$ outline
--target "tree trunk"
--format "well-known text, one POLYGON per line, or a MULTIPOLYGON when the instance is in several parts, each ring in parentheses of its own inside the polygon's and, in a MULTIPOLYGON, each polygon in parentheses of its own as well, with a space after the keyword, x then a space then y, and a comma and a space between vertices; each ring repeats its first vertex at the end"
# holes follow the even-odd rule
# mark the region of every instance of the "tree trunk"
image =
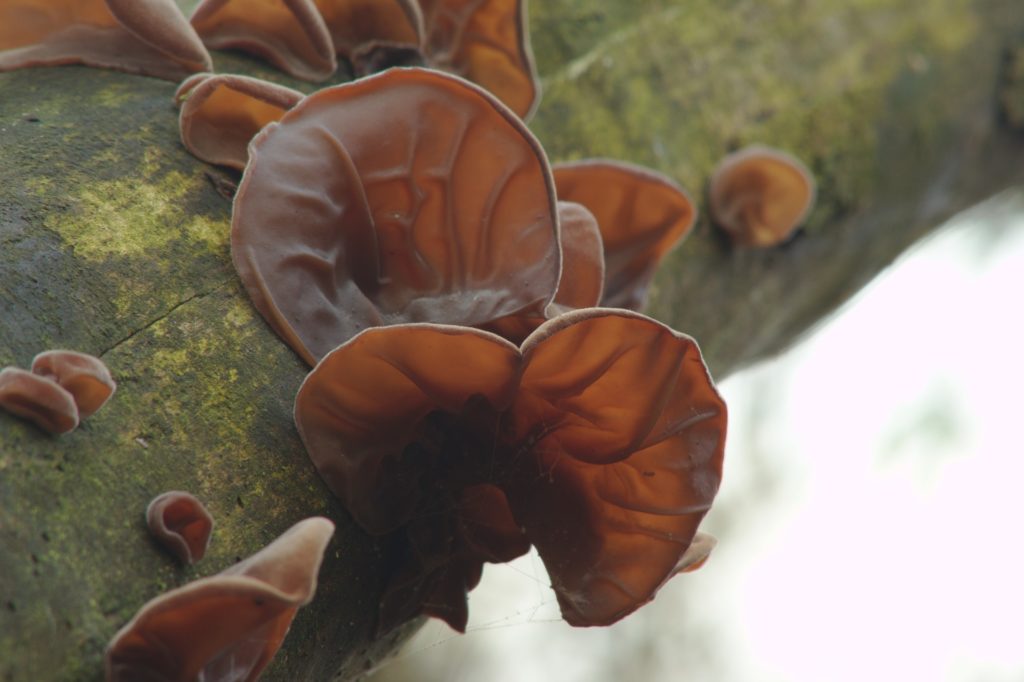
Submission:
MULTIPOLYGON (((104 645, 143 603, 165 590, 221 569, 258 549, 300 518, 323 513, 338 522, 314 602, 300 613, 266 680, 353 677, 391 649, 407 632, 372 642, 383 557, 376 543, 354 526, 317 476, 296 436, 291 416, 293 396, 307 369, 254 312, 231 266, 228 239, 230 201, 222 191, 228 175, 194 160, 178 142, 172 83, 95 69, 62 66, 0 74, 0 365, 27 366, 36 352, 67 347, 102 356, 120 384, 114 400, 72 434, 53 438, 6 414, 0 414, 0 680, 99 680, 104 645), (190 490, 206 503, 217 523, 208 556, 194 568, 178 568, 147 536, 142 513, 152 496, 169 489, 190 490)), ((906 247, 950 216, 1024 177, 1024 117, 1020 116, 1024 55, 1024 14, 1018 0, 787 0, 718 2, 685 0, 545 0, 532 6, 532 37, 546 94, 532 126, 554 161, 603 155, 650 165, 678 179, 697 199, 716 160, 735 147, 756 141, 788 149, 806 161, 820 183, 818 205, 800 236, 781 248, 733 251, 702 217, 690 238, 670 256, 658 277, 649 313, 698 338, 717 378, 782 349, 856 291, 906 247)), ((218 70, 250 73, 311 90, 241 56, 214 54, 218 70)))

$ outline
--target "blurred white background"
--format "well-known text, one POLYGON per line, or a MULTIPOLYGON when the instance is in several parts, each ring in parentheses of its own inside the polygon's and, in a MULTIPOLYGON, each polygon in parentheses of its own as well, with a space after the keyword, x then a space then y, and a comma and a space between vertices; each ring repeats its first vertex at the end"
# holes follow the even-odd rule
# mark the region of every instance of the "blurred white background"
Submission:
POLYGON ((731 409, 724 485, 703 527, 721 540, 704 569, 675 578, 652 603, 611 628, 574 629, 562 623, 542 565, 534 553, 503 566, 486 566, 483 583, 471 595, 469 632, 462 637, 433 621, 371 679, 375 681, 593 682, 603 680, 855 681, 868 680, 1024 681, 1024 446, 1021 442, 1024 408, 1024 192, 1004 194, 962 216, 905 256, 795 349, 728 379, 719 385, 731 409))

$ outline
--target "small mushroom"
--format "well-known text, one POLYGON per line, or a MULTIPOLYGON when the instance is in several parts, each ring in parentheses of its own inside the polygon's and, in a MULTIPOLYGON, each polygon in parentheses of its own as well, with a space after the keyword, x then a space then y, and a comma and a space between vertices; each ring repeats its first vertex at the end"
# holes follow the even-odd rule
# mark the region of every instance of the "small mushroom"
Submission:
POLYGON ((377 535, 405 528, 408 558, 390 577, 382 620, 422 613, 440 616, 459 630, 467 595, 483 562, 505 560, 532 542, 546 565, 565 619, 575 626, 612 624, 651 599, 669 577, 696 565, 711 551, 703 537, 689 550, 720 483, 727 411, 712 382, 694 341, 651 319, 629 311, 592 308, 568 313, 544 323, 517 348, 498 336, 463 327, 423 324, 368 329, 325 356, 307 377, 296 397, 295 416, 298 431, 317 470, 361 526, 377 535), (492 538, 482 528, 499 529, 492 538))
POLYGON ((787 153, 767 147, 754 145, 727 156, 716 167, 709 184, 709 210, 712 221, 728 234, 733 243, 738 246, 764 248, 780 244, 788 240, 795 230, 806 218, 814 204, 816 192, 814 178, 802 162, 787 153))
POLYGON ((325 549, 334 531, 333 523, 320 516, 299 522, 266 547, 247 559, 214 576, 197 580, 160 596, 147 603, 115 636, 106 649, 105 662, 107 682, 134 682, 138 680, 202 680, 206 682, 254 682, 271 660, 283 641, 298 608, 310 602, 316 590, 318 573, 325 549))
POLYGON ((310 364, 366 327, 424 321, 478 326, 509 315, 539 316, 555 296, 561 263, 557 209, 549 166, 540 145, 519 118, 489 94, 461 78, 426 69, 397 69, 313 93, 258 135, 249 148, 250 160, 234 201, 231 242, 233 262, 254 304, 275 330, 310 364))
POLYGON ((176 81, 193 72, 211 70, 212 64, 208 52, 173 0, 5 0, 0 6, 0 72, 23 67, 69 64, 80 64, 109 68, 176 81))
POLYGON ((213 525, 213 518, 199 500, 189 493, 181 491, 169 491, 155 497, 149 504, 146 511, 147 524, 150 531, 159 542, 182 562, 190 565, 202 559, 208 546, 213 525))
POLYGON ((258 79, 235 75, 207 75, 193 77, 180 86, 175 100, 182 102, 179 121, 182 142, 192 154, 203 161, 242 170, 248 161, 248 146, 253 137, 267 124, 278 120, 305 96, 298 91, 258 79))
POLYGON ((336 53, 350 59, 356 53, 373 45, 382 45, 394 50, 419 48, 423 31, 423 21, 419 6, 415 0, 313 0, 329 30, 336 53))
POLYGON ((234 48, 259 55, 295 78, 316 82, 325 80, 333 74, 337 67, 335 52, 328 29, 312 0, 262 0, 258 2, 246 2, 242 0, 202 0, 191 15, 190 21, 205 44, 214 49, 234 48))
POLYGON ((84 419, 92 415, 110 399, 116 389, 116 385, 107 367, 100 359, 88 354, 66 350, 51 350, 36 355, 31 366, 32 373, 52 380, 72 395, 78 411, 79 418, 84 419))
POLYGON ((688 234, 696 219, 696 209, 686 192, 668 177, 647 168, 623 162, 603 159, 594 159, 556 165, 552 168, 559 200, 578 202, 590 210, 596 218, 604 248, 605 282, 601 305, 639 310, 645 305, 650 282, 663 257, 688 234))
POLYGON ((53 381, 20 368, 8 367, 0 371, 0 409, 32 421, 45 430, 57 434, 67 433, 77 427, 79 420, 79 413, 73 395, 53 381))
POLYGON ((540 87, 535 68, 529 39, 526 0, 481 0, 473 3, 462 0, 418 0, 422 10, 424 25, 424 52, 429 66, 454 73, 478 84, 491 92, 524 120, 529 120, 540 100, 540 87))

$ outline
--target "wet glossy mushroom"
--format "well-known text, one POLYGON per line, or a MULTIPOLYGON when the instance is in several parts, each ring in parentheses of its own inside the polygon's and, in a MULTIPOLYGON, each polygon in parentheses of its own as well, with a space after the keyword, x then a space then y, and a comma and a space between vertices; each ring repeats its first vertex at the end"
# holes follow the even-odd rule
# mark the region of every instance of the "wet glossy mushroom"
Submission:
POLYGON ((350 58, 359 51, 374 45, 383 45, 393 50, 418 49, 422 39, 423 21, 419 6, 415 0, 313 0, 329 31, 337 54, 350 58))
POLYGON ((209 54, 173 0, 5 0, 0 6, 0 72, 23 67, 77 64, 109 68, 178 81, 190 73, 210 70, 212 66, 209 54))
POLYGON ((299 607, 311 601, 316 589, 317 577, 324 551, 334 531, 333 522, 315 516, 298 523, 261 551, 216 575, 198 580, 166 593, 147 603, 115 636, 107 647, 105 659, 107 682, 134 682, 138 680, 202 680, 206 682, 251 682, 257 679, 279 648, 299 607))
POLYGON ((76 428, 79 422, 79 414, 73 395, 51 380, 18 368, 8 367, 0 371, 0 409, 32 421, 40 427, 52 433, 61 434, 66 433, 76 428))
POLYGON ((202 0, 191 15, 190 21, 205 44, 214 49, 237 49, 258 55, 296 78, 317 82, 324 80, 334 73, 337 67, 335 52, 328 29, 313 0, 262 0, 258 2, 247 2, 243 0, 202 0))
POLYGON ((303 94, 295 90, 258 79, 235 75, 208 75, 204 78, 196 76, 182 84, 175 98, 182 102, 179 121, 182 142, 191 153, 201 160, 242 170, 248 159, 248 146, 253 137, 267 124, 278 120, 302 99, 303 94))
POLYGON ((53 381, 71 394, 77 407, 79 419, 84 419, 92 415, 110 399, 117 387, 106 365, 98 358, 81 352, 64 350, 52 350, 38 354, 33 360, 31 367, 33 373, 53 381))
POLYGON ((484 0, 472 2, 465 0, 418 0, 423 14, 425 36, 423 49, 429 65, 462 76, 489 90, 524 120, 529 120, 540 100, 540 85, 535 70, 529 36, 526 0, 484 0))
POLYGON ((574 626, 611 624, 650 600, 665 581, 688 566, 695 567, 710 550, 702 542, 690 552, 700 522, 714 498, 720 481, 727 413, 693 340, 641 315, 621 310, 585 309, 544 322, 519 348, 499 337, 478 330, 440 325, 407 325, 367 330, 327 355, 307 377, 296 398, 295 423, 315 466, 358 523, 375 535, 405 527, 416 562, 396 568, 392 590, 410 601, 429 593, 431 608, 405 602, 405 612, 460 614, 479 565, 493 558, 452 525, 468 514, 463 492, 488 485, 503 494, 489 497, 486 506, 496 517, 512 519, 497 546, 511 554, 521 549, 515 535, 535 545, 548 570, 565 619, 574 626), (445 609, 436 607, 444 594, 445 609))
POLYGON ((782 151, 762 146, 751 146, 729 155, 718 164, 709 183, 709 213, 714 223, 727 233, 735 245, 749 247, 771 247, 785 242, 805 219, 813 206, 816 192, 813 176, 799 160, 782 151))
POLYGON ((484 91, 462 79, 427 69, 397 69, 312 94, 257 136, 250 147, 250 161, 235 198, 231 236, 233 261, 252 300, 273 328, 310 364, 366 327, 421 321, 478 325, 513 314, 540 315, 555 295, 561 264, 556 203, 548 162, 538 142, 513 113, 484 91))
POLYGON ((151 533, 162 545, 182 562, 188 564, 193 564, 203 557, 208 546, 213 526, 213 518, 199 500, 189 493, 182 491, 168 491, 154 498, 147 507, 146 514, 147 524, 151 533))
POLYGON ((696 209, 686 192, 668 177, 649 169, 620 161, 594 159, 569 163, 555 164, 552 169, 559 199, 580 203, 589 209, 596 218, 604 246, 605 266, 605 284, 601 305, 639 310, 645 305, 651 279, 664 256, 688 234, 696 219, 696 209))

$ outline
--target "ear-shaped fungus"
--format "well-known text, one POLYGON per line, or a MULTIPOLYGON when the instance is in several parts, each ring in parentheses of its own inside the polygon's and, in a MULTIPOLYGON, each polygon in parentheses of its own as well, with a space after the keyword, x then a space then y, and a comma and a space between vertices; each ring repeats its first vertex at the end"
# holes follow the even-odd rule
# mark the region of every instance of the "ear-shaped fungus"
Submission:
POLYGON ((0 71, 32 66, 78 64, 109 68, 171 80, 179 80, 188 74, 213 68, 209 54, 173 0, 6 0, 0 4, 0 71))
POLYGON ((540 100, 540 87, 534 66, 529 37, 526 0, 419 0, 424 20, 424 51, 429 65, 461 76, 478 84, 491 92, 524 120, 528 120, 540 100))
POLYGON ((45 430, 58 434, 68 433, 79 425, 79 413, 73 395, 53 381, 19 368, 8 367, 0 371, 0 409, 30 420, 45 430))
POLYGON ((242 170, 247 163, 249 142, 267 124, 278 120, 305 96, 298 91, 258 79, 235 75, 215 75, 205 74, 205 78, 197 77, 190 78, 179 87, 175 100, 182 101, 179 123, 182 142, 191 153, 201 160, 242 170))
POLYGON ((159 542, 182 562, 188 564, 193 564, 203 557, 208 546, 213 526, 213 518, 199 500, 189 493, 181 491, 170 491, 161 494, 152 500, 146 510, 147 525, 150 531, 159 542))
POLYGON ((234 48, 259 55, 294 77, 315 82, 325 80, 337 69, 334 47, 329 32, 313 0, 261 0, 257 2, 246 2, 242 0, 202 0, 191 16, 190 21, 205 44, 214 49, 234 48))
POLYGON ((269 125, 251 142, 250 161, 235 198, 232 223, 232 257, 247 291, 269 324, 310 364, 366 327, 423 321, 478 325, 512 314, 539 315, 552 300, 557 286, 561 259, 554 189, 547 161, 538 142, 516 116, 487 93, 460 78, 424 69, 397 69, 309 95, 276 124, 269 125))
POLYGON ((754 145, 727 156, 716 167, 709 184, 709 211, 713 222, 726 232, 736 246, 769 247, 785 242, 805 219, 813 206, 816 192, 813 176, 799 160, 779 150, 754 145))
POLYGON ((279 648, 298 609, 313 599, 323 554, 335 528, 329 520, 315 516, 300 522, 258 553, 216 575, 198 580, 164 594, 149 602, 115 636, 105 652, 107 682, 134 682, 140 680, 202 680, 206 682, 251 682, 256 680, 279 648))
POLYGON ((99 358, 80 352, 64 350, 52 350, 38 354, 33 360, 31 367, 33 373, 49 379, 71 394, 77 407, 79 419, 84 419, 90 416, 106 403, 116 390, 116 384, 112 378, 107 367, 99 358))
POLYGON ((415 0, 314 0, 316 6, 329 30, 336 53, 349 58, 359 51, 375 45, 386 45, 392 49, 409 48, 418 48, 422 39, 423 21, 419 6, 415 0))
POLYGON ((711 549, 703 540, 691 551, 697 528, 713 499, 720 482, 727 410, 713 385, 694 341, 651 319, 626 311, 586 308, 543 323, 518 349, 499 337, 472 329, 434 325, 405 325, 368 330, 326 355, 302 384, 295 403, 297 428, 318 471, 363 527, 378 535, 405 524, 410 559, 392 574, 381 620, 393 625, 394 613, 440 615, 457 629, 464 627, 465 593, 475 585, 484 561, 507 560, 534 543, 547 568, 565 618, 572 625, 611 624, 650 600, 665 581, 688 566, 695 568, 711 549), (501 528, 495 535, 465 527, 467 517, 476 529, 501 528))
POLYGON ((663 257, 688 234, 696 219, 696 209, 687 194, 672 179, 646 168, 618 161, 596 159, 554 165, 553 170, 558 199, 580 203, 590 210, 596 218, 604 245, 605 281, 602 305, 638 310, 644 306, 650 281, 663 257))

